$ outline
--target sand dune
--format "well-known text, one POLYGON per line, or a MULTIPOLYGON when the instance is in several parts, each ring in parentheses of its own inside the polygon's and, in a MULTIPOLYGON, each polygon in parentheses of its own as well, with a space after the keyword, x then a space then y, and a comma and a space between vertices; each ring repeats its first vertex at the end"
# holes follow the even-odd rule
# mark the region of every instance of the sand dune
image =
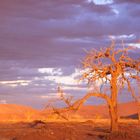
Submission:
MULTIPOLYGON (((95 118, 109 118, 109 113, 107 105, 100 105, 96 106, 86 105, 87 106, 82 106, 79 110, 75 111, 69 111, 71 112, 62 113, 66 116, 70 116, 68 117, 77 118, 75 117, 80 118, 78 117, 82 118, 89 118, 87 119, 92 118, 90 119, 95 118)), ((138 107, 136 103, 137 102, 129 102, 125 103, 122 103, 118 105, 118 116, 122 118, 128 118, 132 116, 132 118, 136 118, 137 114, 138 114, 138 107), (135 117, 133 117, 134 115, 135 117)), ((46 110, 42 111, 43 114, 49 114, 50 111, 46 110)))
MULTIPOLYGON (((46 110, 40 111, 31 107, 19 105, 13 104, 0 104, 0 120, 3 121, 27 121, 39 119, 45 119, 51 114, 51 110, 46 110)), ((108 118, 109 116, 108 109, 106 105, 102 105, 94 106, 89 105, 87 106, 82 106, 79 110, 75 111, 67 112, 66 114, 71 117, 74 118, 88 118, 108 118)), ((136 103, 134 102, 130 102, 126 103, 123 103, 118 105, 118 109, 119 111, 118 113, 120 117, 128 118, 129 117, 136 118, 138 112, 138 108, 136 103)))
POLYGON ((36 116, 35 113, 36 115, 39 111, 35 109, 34 109, 31 107, 19 105, 13 104, 0 104, 0 120, 3 121, 21 121, 28 120, 26 121, 30 120, 31 117, 35 119, 36 119, 35 116, 36 116))
MULTIPOLYGON (((85 106, 81 107, 81 109, 77 111, 77 113, 83 116, 91 118, 94 116, 97 117, 95 116, 100 117, 98 116, 105 118, 103 117, 107 118, 109 117, 108 108, 106 105, 99 105, 97 106, 85 106)), ((118 105, 118 115, 121 117, 131 116, 131 115, 139 113, 138 112, 138 107, 136 103, 137 102, 129 102, 125 103, 122 103, 118 105)))

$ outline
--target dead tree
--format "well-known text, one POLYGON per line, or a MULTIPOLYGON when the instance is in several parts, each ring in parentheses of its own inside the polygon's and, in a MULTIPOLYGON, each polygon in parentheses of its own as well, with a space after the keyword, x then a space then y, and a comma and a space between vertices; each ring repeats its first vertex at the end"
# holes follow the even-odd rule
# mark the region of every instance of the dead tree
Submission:
POLYGON ((89 85, 94 85, 95 83, 100 81, 101 84, 105 84, 109 87, 110 91, 110 93, 105 93, 104 91, 96 93, 87 93, 87 95, 81 100, 85 101, 88 97, 94 96, 105 99, 108 105, 109 109, 109 113, 111 120, 111 131, 118 131, 118 118, 117 101, 119 90, 123 88, 125 86, 127 86, 128 90, 131 91, 131 92, 134 97, 134 93, 133 90, 131 86, 131 80, 134 79, 136 80, 140 78, 139 71, 140 73, 140 59, 135 60, 130 57, 129 58, 128 51, 132 51, 132 48, 127 47, 126 49, 123 44, 123 49, 119 49, 115 48, 115 43, 113 40, 112 43, 108 48, 100 49, 99 51, 97 50, 93 50, 87 53, 87 54, 83 61, 83 67, 85 71, 82 78, 88 80, 89 85))
MULTIPOLYGON (((87 80, 90 86, 94 86, 96 82, 100 82, 101 85, 105 84, 104 88, 105 87, 109 88, 108 92, 105 90, 95 90, 88 93, 82 98, 72 103, 70 99, 66 98, 61 94, 61 98, 67 105, 68 106, 64 109, 65 111, 72 110, 77 110, 86 100, 92 96, 101 98, 105 100, 107 104, 109 109, 109 113, 111 121, 111 131, 113 132, 118 131, 118 117, 117 100, 119 91, 125 87, 127 87, 129 91, 131 91, 133 97, 135 93, 131 85, 131 83, 132 79, 136 80, 140 79, 140 74, 139 76, 140 68, 140 59, 134 60, 133 58, 129 57, 128 52, 134 49, 128 47, 126 48, 125 49, 124 44, 121 49, 117 49, 115 46, 115 42, 113 40, 112 43, 109 47, 98 50, 92 50, 89 52, 87 52, 87 54, 83 61, 82 61, 84 72, 82 76, 82 80, 87 80)), ((64 93, 61 91, 61 89, 59 93, 64 93)))

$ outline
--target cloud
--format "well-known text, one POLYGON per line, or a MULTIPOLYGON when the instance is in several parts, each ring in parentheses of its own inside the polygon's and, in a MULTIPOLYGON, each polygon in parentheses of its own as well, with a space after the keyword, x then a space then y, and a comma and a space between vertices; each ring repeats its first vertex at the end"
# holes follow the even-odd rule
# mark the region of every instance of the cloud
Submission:
POLYGON ((68 4, 66 2, 65 5, 63 0, 59 0, 59 2, 54 2, 49 0, 45 1, 41 1, 41 2, 38 0, 33 1, 31 0, 25 0, 24 2, 20 1, 15 1, 11 2, 10 0, 6 0, 3 2, 1 2, 0 7, 1 10, 0 11, 4 13, 2 14, 10 17, 10 16, 19 18, 23 17, 24 18, 30 18, 30 17, 34 19, 38 18, 39 19, 59 19, 69 17, 72 15, 76 14, 75 11, 76 10, 71 10, 72 7, 73 9, 76 7, 73 7, 72 2, 68 4))
POLYGON ((15 81, 0 81, 0 85, 4 85, 12 87, 23 86, 28 86, 31 81, 27 80, 17 80, 15 81))
POLYGON ((114 8, 112 8, 112 11, 117 15, 119 15, 120 12, 116 9, 114 8))
POLYGON ((89 3, 93 3, 92 2, 97 5, 103 5, 112 4, 113 2, 113 0, 88 0, 89 3))
POLYGON ((75 68, 73 73, 72 73, 69 75, 58 75, 60 74, 56 75, 53 75, 53 74, 46 76, 44 76, 44 79, 47 80, 54 82, 57 84, 61 84, 65 86, 77 86, 81 84, 81 81, 79 80, 82 75, 82 72, 84 72, 80 69, 75 68))
POLYGON ((133 3, 137 3, 136 4, 140 3, 140 1, 138 0, 114 0, 114 2, 118 3, 122 3, 120 4, 125 3, 131 3, 129 4, 133 3))
POLYGON ((60 98, 60 96, 56 93, 49 93, 46 95, 41 95, 40 98, 43 99, 47 99, 60 98))
POLYGON ((126 39, 131 40, 132 40, 136 38, 136 35, 135 34, 132 34, 128 35, 118 35, 116 36, 112 35, 108 36, 112 39, 119 40, 128 40, 126 39))
POLYGON ((0 104, 7 104, 7 101, 5 100, 0 100, 0 104))
POLYGON ((76 81, 73 77, 67 76, 45 76, 44 79, 47 80, 54 82, 57 84, 61 84, 59 83, 66 85, 78 85, 78 81, 76 81))
POLYGON ((60 77, 63 73, 61 68, 40 68, 39 67, 38 72, 45 74, 52 75, 50 76, 60 75, 60 77))
MULTIPOLYGON (((97 48, 107 46, 111 42, 108 38, 109 35, 118 40, 123 38, 127 44, 137 46, 138 49, 140 44, 136 43, 140 36, 140 30, 139 25, 140 21, 139 16, 139 0, 88 0, 46 0, 26 0, 22 1, 12 0, 0 1, 0 30, 1 28, 0 37, 0 77, 1 81, 8 81, 4 84, 0 84, 0 94, 8 101, 18 102, 17 95, 25 94, 25 96, 29 95, 37 101, 36 97, 34 95, 47 95, 47 93, 55 93, 56 89, 58 83, 62 83, 66 91, 75 93, 80 92, 86 92, 83 85, 79 87, 77 79, 80 77, 80 68, 76 70, 75 68, 80 67, 81 63, 80 61, 86 54, 83 50, 89 50, 93 48, 97 48), (24 82, 21 80, 29 81, 31 82, 24 82)), ((135 51, 130 53, 134 57, 139 57, 139 51, 135 51)), ((23 98, 27 101, 27 97, 23 98)), ((119 44, 115 44, 119 46, 119 44)))
POLYGON ((80 86, 65 86, 61 87, 63 88, 63 90, 69 91, 67 90, 72 91, 76 91, 80 92, 81 91, 85 91, 85 93, 88 89, 88 88, 80 86))
POLYGON ((135 47, 140 49, 140 43, 128 43, 128 46, 135 47))

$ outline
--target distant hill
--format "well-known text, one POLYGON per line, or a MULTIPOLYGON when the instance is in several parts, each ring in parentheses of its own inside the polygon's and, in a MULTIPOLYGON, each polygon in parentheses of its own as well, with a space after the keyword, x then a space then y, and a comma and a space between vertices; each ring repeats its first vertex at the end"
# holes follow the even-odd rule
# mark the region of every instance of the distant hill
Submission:
MULTIPOLYGON (((109 117, 109 113, 107 105, 100 105, 96 106, 85 106, 81 107, 81 109, 76 112, 79 114, 87 118, 89 117, 90 118, 94 117, 93 116, 97 117, 101 116, 99 117, 107 118, 109 117)), ((119 117, 125 117, 130 116, 134 114, 137 114, 138 112, 138 107, 136 103, 137 102, 128 102, 126 103, 122 103, 118 105, 118 113, 119 117)))
POLYGON ((140 108, 139 109, 136 102, 126 102, 128 103, 123 103, 119 105, 118 104, 119 116, 122 117, 126 117, 137 116, 138 112, 138 111, 140 108))
MULTIPOLYGON (((72 111, 68 112, 62 114, 65 116, 70 116, 72 118, 77 118, 75 117, 84 118, 109 118, 109 113, 107 105, 84 105, 86 106, 82 106, 79 110, 75 111, 72 111)), ((138 107, 136 103, 134 102, 128 102, 126 103, 122 103, 118 105, 118 116, 121 118, 131 118, 131 116, 133 116, 134 116, 135 113, 135 118, 136 118, 136 117, 138 113, 138 107)), ((52 111, 48 110, 45 110, 41 112, 44 114, 48 114, 52 111)), ((134 118, 134 117, 132 117, 133 118, 134 118)))
MULTIPOLYGON (((0 121, 29 121, 43 119, 47 119, 51 114, 52 110, 44 109, 46 110, 38 110, 31 107, 19 105, 13 104, 0 104, 0 121)), ((105 105, 100 105, 96 106, 86 105, 87 106, 83 106, 79 109, 80 110, 67 112, 63 115, 69 116, 72 118, 89 118, 87 119, 94 118, 109 118, 108 107, 105 105)), ((121 118, 137 118, 138 108, 137 104, 134 102, 129 102, 127 103, 122 103, 118 105, 118 113, 121 118)), ((50 116, 52 117, 56 116, 54 115, 55 116, 50 116)))
POLYGON ((31 107, 19 105, 13 104, 0 104, 0 120, 3 121, 22 121, 26 120, 28 121, 32 118, 36 119, 35 118, 36 115, 34 114, 38 114, 39 111, 34 109, 31 107))

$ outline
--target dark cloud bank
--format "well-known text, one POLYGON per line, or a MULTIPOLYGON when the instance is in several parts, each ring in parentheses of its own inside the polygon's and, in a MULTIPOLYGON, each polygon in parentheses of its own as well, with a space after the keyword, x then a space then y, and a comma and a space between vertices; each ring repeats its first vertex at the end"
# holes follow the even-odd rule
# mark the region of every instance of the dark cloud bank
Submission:
MULTIPOLYGON (((102 4, 102 5, 86 0, 35 0, 1 0, 0 3, 0 65, 0 78, 1 82, 6 81, 18 81, 18 87, 12 83, 0 84, 0 100, 5 100, 9 103, 19 103, 31 105, 39 107, 41 105, 45 103, 48 98, 47 94, 51 97, 56 90, 56 84, 53 80, 45 79, 45 76, 50 76, 51 72, 39 73, 38 68, 60 68, 63 73, 61 76, 65 77, 74 73, 76 68, 80 67, 80 60, 85 54, 83 50, 84 48, 88 49, 101 47, 102 46, 106 46, 110 43, 109 36, 112 36, 117 38, 122 37, 126 43, 137 43, 140 38, 140 30, 139 26, 140 20, 140 4, 139 0, 115 0, 110 4, 102 4), (24 80, 26 84, 22 85, 20 80, 24 80)), ((79 92, 77 96, 83 95, 84 91, 81 90, 77 91, 68 90, 69 93, 79 92)), ((133 56, 137 56, 140 54, 139 50, 133 53, 133 56)), ((130 98, 129 97, 125 97, 124 101, 130 98)), ((138 47, 140 48, 140 43, 138 47)))

